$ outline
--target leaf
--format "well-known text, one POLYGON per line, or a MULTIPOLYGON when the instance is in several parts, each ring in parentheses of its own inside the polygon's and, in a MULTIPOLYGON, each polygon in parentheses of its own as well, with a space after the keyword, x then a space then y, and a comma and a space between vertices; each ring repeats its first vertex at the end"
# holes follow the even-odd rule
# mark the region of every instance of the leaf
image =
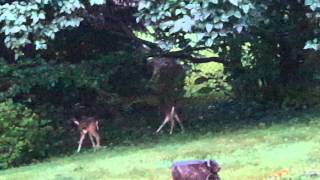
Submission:
POLYGON ((230 21, 229 20, 229 16, 225 14, 222 14, 221 19, 221 21, 226 22, 230 21))
POLYGON ((90 1, 90 5, 101 5, 106 3, 106 1, 104 0, 90 0, 89 3, 90 1))
POLYGON ((6 20, 12 21, 16 20, 16 14, 10 13, 12 12, 7 11, 5 17, 6 20))
POLYGON ((208 18, 211 14, 210 12, 206 11, 205 10, 202 14, 203 19, 202 17, 203 20, 208 18))
POLYGON ((315 43, 311 41, 307 41, 304 47, 304 49, 310 49, 319 50, 319 44, 315 43))
POLYGON ((38 18, 41 19, 45 19, 45 13, 46 12, 42 11, 38 14, 38 18))
POLYGON ((151 5, 151 2, 147 1, 139 1, 138 7, 138 11, 139 11, 143 9, 149 9, 151 5))
POLYGON ((176 9, 175 11, 175 15, 177 15, 182 14, 182 10, 180 9, 176 9))
POLYGON ((169 32, 171 33, 175 33, 181 30, 181 24, 180 26, 181 23, 180 22, 176 22, 172 28, 170 28, 169 32))
POLYGON ((241 33, 243 29, 243 26, 241 25, 236 25, 236 31, 239 33, 241 33))
POLYGON ((227 31, 222 30, 222 31, 219 32, 219 36, 227 36, 227 31))
POLYGON ((216 23, 220 22, 221 19, 219 18, 221 17, 215 16, 213 20, 214 23, 216 23))
POLYGON ((304 4, 308 6, 312 5, 314 2, 314 0, 305 0, 305 3, 304 4))
POLYGON ((239 0, 229 0, 230 3, 236 6, 238 6, 239 0))
POLYGON ((41 39, 40 40, 36 40, 35 42, 35 46, 37 47, 35 47, 37 50, 42 49, 46 49, 47 47, 46 43, 45 45, 45 40, 41 39))
POLYGON ((191 9, 190 14, 193 16, 198 16, 199 12, 197 9, 191 9))
POLYGON ((20 16, 16 19, 15 24, 22 24, 26 22, 26 20, 25 16, 20 16))
POLYGON ((190 32, 191 30, 192 24, 193 26, 193 20, 189 17, 191 16, 184 15, 183 19, 183 23, 184 25, 182 28, 184 32, 190 32))
POLYGON ((235 13, 233 15, 238 18, 241 18, 242 16, 240 12, 241 11, 235 11, 235 13))
POLYGON ((214 23, 214 28, 217 29, 223 29, 223 23, 216 23, 215 25, 214 23))
POLYGON ((213 25, 208 23, 206 25, 206 30, 208 33, 212 31, 213 27, 213 25))
POLYGON ((191 10, 192 9, 198 9, 200 6, 200 4, 195 2, 193 3, 188 4, 185 6, 186 8, 191 10))
POLYGON ((211 47, 213 44, 213 39, 209 38, 208 38, 205 43, 205 44, 207 47, 211 47))
POLYGON ((14 27, 10 29, 11 34, 12 33, 16 33, 20 31, 20 27, 18 26, 12 26, 14 27))
POLYGON ((196 41, 198 42, 202 40, 205 35, 205 33, 198 33, 196 34, 197 40, 196 41))
POLYGON ((192 24, 193 26, 193 21, 189 16, 185 15, 184 14, 183 18, 179 19, 175 22, 173 27, 170 29, 170 33, 175 33, 182 30, 182 31, 186 32, 190 32, 191 30, 192 24))
POLYGON ((213 40, 218 37, 218 33, 214 32, 212 32, 211 35, 211 39, 213 40))
POLYGON ((241 8, 244 12, 245 13, 247 14, 249 12, 250 6, 251 5, 246 4, 247 5, 243 5, 241 8))
POLYGON ((218 0, 210 0, 210 2, 214 4, 218 4, 218 0))

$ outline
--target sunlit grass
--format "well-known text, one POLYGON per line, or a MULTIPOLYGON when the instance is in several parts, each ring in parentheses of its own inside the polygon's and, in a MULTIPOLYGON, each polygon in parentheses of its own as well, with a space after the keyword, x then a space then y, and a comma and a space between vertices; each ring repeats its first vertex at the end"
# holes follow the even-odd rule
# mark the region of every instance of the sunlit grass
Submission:
POLYGON ((0 179, 22 179, 26 180, 47 179, 132 179, 170 179, 170 166, 173 161, 188 159, 214 159, 218 161, 222 167, 220 174, 223 180, 242 180, 269 179, 274 174, 284 169, 288 172, 283 174, 283 178, 306 179, 303 174, 310 171, 320 171, 320 137, 318 134, 320 128, 319 117, 312 117, 312 122, 300 122, 298 117, 298 122, 273 125, 269 127, 262 126, 258 127, 254 127, 233 131, 215 133, 210 131, 202 135, 191 135, 191 133, 180 134, 176 134, 172 136, 164 135, 156 142, 148 142, 135 146, 123 146, 112 149, 106 149, 96 152, 89 151, 67 157, 52 159, 48 162, 24 167, 11 169, 0 172, 0 179))

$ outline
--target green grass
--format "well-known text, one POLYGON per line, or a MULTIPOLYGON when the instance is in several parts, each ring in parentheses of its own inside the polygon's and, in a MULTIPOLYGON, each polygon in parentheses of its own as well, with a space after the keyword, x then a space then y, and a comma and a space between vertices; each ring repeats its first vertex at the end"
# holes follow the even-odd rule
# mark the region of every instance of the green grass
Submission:
POLYGON ((60 180, 87 179, 170 179, 170 166, 173 161, 188 159, 216 159, 222 168, 220 175, 222 180, 251 180, 270 179, 270 176, 283 169, 287 169, 288 173, 282 177, 285 179, 309 179, 302 175, 307 172, 314 171, 320 172, 320 138, 319 134, 320 124, 320 117, 304 114, 300 117, 294 118, 287 123, 277 124, 267 127, 263 123, 257 126, 234 131, 226 131, 215 133, 210 131, 205 134, 199 135, 191 135, 195 133, 176 134, 172 136, 162 134, 160 138, 155 138, 157 142, 147 142, 143 144, 135 146, 120 146, 112 149, 108 148, 95 152, 89 151, 67 157, 51 159, 47 162, 37 164, 24 167, 0 171, 0 180, 17 180, 15 179, 31 180, 44 179, 49 180, 53 179, 60 180), (303 122, 307 118, 312 121, 303 122))

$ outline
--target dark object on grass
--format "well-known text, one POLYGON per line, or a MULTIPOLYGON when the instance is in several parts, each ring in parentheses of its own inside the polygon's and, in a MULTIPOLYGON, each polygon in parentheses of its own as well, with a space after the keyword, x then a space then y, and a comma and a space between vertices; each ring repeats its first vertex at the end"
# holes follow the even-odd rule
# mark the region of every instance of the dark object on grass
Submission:
POLYGON ((310 172, 306 172, 302 175, 300 176, 303 176, 313 178, 319 178, 320 176, 320 172, 318 171, 308 171, 310 172))
POLYGON ((218 173, 221 169, 217 162, 212 160, 206 160, 208 161, 200 160, 189 160, 191 161, 187 161, 175 162, 172 166, 172 176, 173 180, 220 180, 218 173))

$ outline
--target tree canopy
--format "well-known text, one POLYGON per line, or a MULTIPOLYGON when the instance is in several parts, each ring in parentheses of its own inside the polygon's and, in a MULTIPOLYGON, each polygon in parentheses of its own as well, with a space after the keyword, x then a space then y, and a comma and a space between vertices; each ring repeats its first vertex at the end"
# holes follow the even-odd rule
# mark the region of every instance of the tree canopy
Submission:
MULTIPOLYGON (((13 50, 17 58, 23 54, 23 47, 31 44, 36 50, 47 49, 47 43, 55 38, 58 32, 78 27, 82 24, 89 24, 96 28, 105 29, 117 34, 148 45, 153 47, 154 53, 162 54, 176 48, 180 51, 167 56, 177 56, 197 61, 191 54, 195 50, 210 48, 219 52, 219 48, 226 43, 226 39, 238 36, 251 36, 257 33, 278 33, 287 34, 300 26, 313 32, 311 36, 306 39, 305 49, 318 49, 318 28, 319 0, 274 1, 236 0, 219 0, 205 1, 199 0, 187 1, 179 0, 161 1, 107 0, 71 1, 57 0, 9 1, 2 0, 0 4, 1 16, 0 15, 1 31, 5 37, 4 42, 9 49, 13 50), (134 36, 134 31, 140 30, 144 26, 145 32, 150 34, 156 39, 152 44, 134 36)), ((219 58, 204 59, 219 62, 224 62, 219 58)))

